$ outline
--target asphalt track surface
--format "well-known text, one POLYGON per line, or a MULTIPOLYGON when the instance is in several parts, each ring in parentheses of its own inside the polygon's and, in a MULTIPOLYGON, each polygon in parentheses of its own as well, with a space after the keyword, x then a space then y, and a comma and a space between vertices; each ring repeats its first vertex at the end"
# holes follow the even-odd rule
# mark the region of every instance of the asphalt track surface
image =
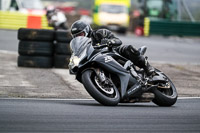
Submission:
POLYGON ((118 132, 122 133, 127 132, 165 132, 169 133, 173 132, 188 133, 200 133, 200 98, 194 98, 192 99, 179 99, 175 105, 171 107, 159 107, 152 103, 119 104, 118 106, 114 107, 109 107, 103 106, 93 100, 58 100, 52 99, 48 100, 40 99, 0 99, 0 132, 45 132, 113 132, 118 132))

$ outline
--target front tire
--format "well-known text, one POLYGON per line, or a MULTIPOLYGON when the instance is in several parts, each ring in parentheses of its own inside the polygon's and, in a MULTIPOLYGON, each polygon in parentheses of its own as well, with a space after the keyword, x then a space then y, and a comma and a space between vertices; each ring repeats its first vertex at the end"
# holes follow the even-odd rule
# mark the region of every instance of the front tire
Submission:
POLYGON ((82 77, 82 82, 88 93, 97 101, 103 105, 108 106, 115 106, 119 103, 120 99, 119 91, 118 90, 113 83, 112 83, 114 92, 111 94, 107 94, 102 91, 101 90, 100 88, 95 81, 94 81, 97 75, 96 74, 94 71, 95 70, 85 70, 87 71, 83 72, 82 77))

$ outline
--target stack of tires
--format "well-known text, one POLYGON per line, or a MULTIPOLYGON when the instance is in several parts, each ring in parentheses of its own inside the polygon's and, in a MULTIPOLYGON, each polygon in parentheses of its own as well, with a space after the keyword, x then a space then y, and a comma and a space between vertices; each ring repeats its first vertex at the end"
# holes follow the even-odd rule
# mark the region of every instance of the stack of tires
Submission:
POLYGON ((53 66, 54 45, 53 43, 54 41, 54 32, 53 30, 37 29, 30 29, 22 28, 18 30, 18 37, 19 41, 18 50, 19 55, 18 58, 18 66, 23 67, 27 67, 46 68, 52 68, 53 66))
POLYGON ((54 61, 54 67, 57 68, 68 68, 68 66, 70 59, 71 54, 70 47, 71 36, 69 32, 61 30, 59 32, 59 30, 55 32, 55 44, 54 61))

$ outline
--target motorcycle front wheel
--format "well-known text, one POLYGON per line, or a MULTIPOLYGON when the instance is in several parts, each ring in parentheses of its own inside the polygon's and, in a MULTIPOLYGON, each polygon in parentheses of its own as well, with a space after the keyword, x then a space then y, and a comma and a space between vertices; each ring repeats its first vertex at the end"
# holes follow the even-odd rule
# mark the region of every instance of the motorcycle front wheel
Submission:
MULTIPOLYGON (((97 75, 94 70, 86 70, 82 75, 82 82, 85 88, 90 95, 97 101, 103 105, 108 106, 115 106, 119 103, 120 99, 120 95, 118 90, 115 85, 111 82, 111 84, 107 85, 100 83, 98 79, 97 75)), ((108 77, 105 78, 109 79, 108 77)))

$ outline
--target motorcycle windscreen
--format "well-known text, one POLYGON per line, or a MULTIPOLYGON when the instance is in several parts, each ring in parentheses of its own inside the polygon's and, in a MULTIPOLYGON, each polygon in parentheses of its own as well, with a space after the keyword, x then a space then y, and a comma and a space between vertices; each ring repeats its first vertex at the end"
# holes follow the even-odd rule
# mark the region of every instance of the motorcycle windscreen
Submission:
POLYGON ((70 43, 70 47, 74 56, 78 56, 85 50, 88 45, 91 45, 92 42, 91 39, 86 37, 80 36, 81 37, 77 37, 73 39, 70 43))

